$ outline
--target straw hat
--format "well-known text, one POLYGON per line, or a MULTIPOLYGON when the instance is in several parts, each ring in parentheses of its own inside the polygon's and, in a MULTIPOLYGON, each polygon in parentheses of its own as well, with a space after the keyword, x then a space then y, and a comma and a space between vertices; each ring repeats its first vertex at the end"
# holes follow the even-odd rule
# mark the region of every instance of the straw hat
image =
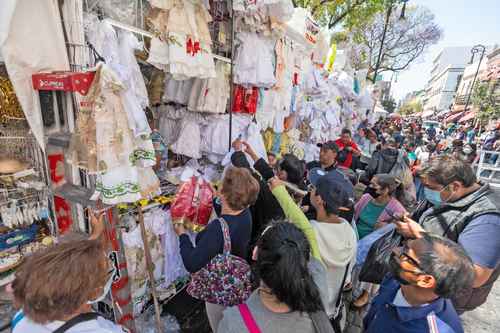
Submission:
POLYGON ((27 165, 17 160, 8 158, 0 158, 0 174, 12 174, 26 169, 27 165))

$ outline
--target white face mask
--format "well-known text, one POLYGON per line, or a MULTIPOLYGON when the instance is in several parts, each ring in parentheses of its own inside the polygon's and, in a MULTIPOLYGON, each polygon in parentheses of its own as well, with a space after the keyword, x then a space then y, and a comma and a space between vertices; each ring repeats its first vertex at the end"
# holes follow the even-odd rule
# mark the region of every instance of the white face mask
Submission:
POLYGON ((112 284, 114 280, 115 273, 114 269, 112 273, 111 273, 109 278, 103 288, 103 293, 97 298, 93 300, 88 301, 87 304, 95 304, 104 300, 107 294, 108 294, 111 289, 112 284))

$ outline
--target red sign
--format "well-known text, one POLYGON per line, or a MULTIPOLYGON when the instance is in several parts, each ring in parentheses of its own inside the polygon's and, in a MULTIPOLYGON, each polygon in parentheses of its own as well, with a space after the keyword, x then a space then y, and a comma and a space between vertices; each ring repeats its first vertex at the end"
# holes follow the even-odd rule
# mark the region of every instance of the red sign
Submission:
POLYGON ((33 75, 32 78, 33 88, 36 90, 77 92, 83 95, 87 94, 96 72, 53 72, 51 73, 38 73, 33 75))

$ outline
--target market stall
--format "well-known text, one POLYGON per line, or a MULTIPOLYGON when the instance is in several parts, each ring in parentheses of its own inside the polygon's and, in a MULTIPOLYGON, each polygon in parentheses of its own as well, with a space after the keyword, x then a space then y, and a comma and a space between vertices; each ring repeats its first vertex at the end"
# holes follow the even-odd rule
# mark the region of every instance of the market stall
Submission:
MULTIPOLYGON (((291 0, 256 1, 92 1, 72 0, 51 8, 39 57, 48 56, 47 66, 38 67, 33 54, 14 57, 9 47, 19 39, 21 28, 10 24, 7 42, 0 45, 6 56, 5 64, 9 72, 16 73, 11 79, 8 94, 0 94, 0 102, 7 103, 25 124, 20 144, 11 147, 24 147, 23 153, 32 154, 16 161, 6 159, 6 177, 15 183, 6 185, 6 207, 20 209, 25 195, 34 195, 36 202, 44 202, 31 222, 11 222, 1 209, 2 224, 9 229, 0 236, 38 225, 30 243, 49 245, 56 237, 71 231, 89 232, 87 206, 97 212, 106 212, 110 253, 116 272, 111 295, 99 306, 109 317, 132 331, 142 332, 151 322, 151 308, 155 313, 154 324, 174 330, 185 320, 160 318, 161 306, 165 309, 187 285, 189 277, 180 257, 177 237, 173 231, 172 221, 183 221, 195 236, 209 221, 214 193, 209 183, 216 184, 229 162, 230 143, 238 137, 249 142, 260 157, 267 159, 267 151, 278 155, 291 153, 307 161, 318 159, 318 143, 336 139, 343 127, 354 128, 364 119, 372 119, 373 89, 365 79, 366 71, 351 68, 349 43, 332 44, 329 32, 322 30, 306 10, 294 8, 291 0), (29 77, 29 86, 20 78, 18 68, 29 77), (19 95, 21 102, 11 107, 14 91, 19 95), (27 181, 30 188, 40 188, 34 193, 23 192, 27 181), (7 186, 15 186, 23 194, 14 194, 7 186)), ((12 276, 23 255, 23 244, 16 244, 11 250, 14 265, 5 265, 12 276)), ((41 19, 40 14, 30 9, 31 19, 41 19)), ((13 15, 12 22, 30 17, 13 15)), ((5 128, 15 128, 10 119, 5 128)), ((183 317, 200 315, 196 312, 183 317)))

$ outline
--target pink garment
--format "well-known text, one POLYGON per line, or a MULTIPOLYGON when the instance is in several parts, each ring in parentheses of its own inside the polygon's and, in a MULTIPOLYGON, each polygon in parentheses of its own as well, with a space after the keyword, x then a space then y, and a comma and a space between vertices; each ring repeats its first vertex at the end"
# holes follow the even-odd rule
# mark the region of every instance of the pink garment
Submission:
MULTIPOLYGON (((388 212, 390 212, 396 216, 401 216, 407 213, 406 209, 403 206, 396 198, 392 198, 386 206, 383 211, 378 218, 377 222, 386 222, 392 219, 388 212)), ((362 211, 366 206, 373 198, 369 193, 363 195, 359 201, 357 202, 355 206, 354 221, 357 221, 362 211)))

